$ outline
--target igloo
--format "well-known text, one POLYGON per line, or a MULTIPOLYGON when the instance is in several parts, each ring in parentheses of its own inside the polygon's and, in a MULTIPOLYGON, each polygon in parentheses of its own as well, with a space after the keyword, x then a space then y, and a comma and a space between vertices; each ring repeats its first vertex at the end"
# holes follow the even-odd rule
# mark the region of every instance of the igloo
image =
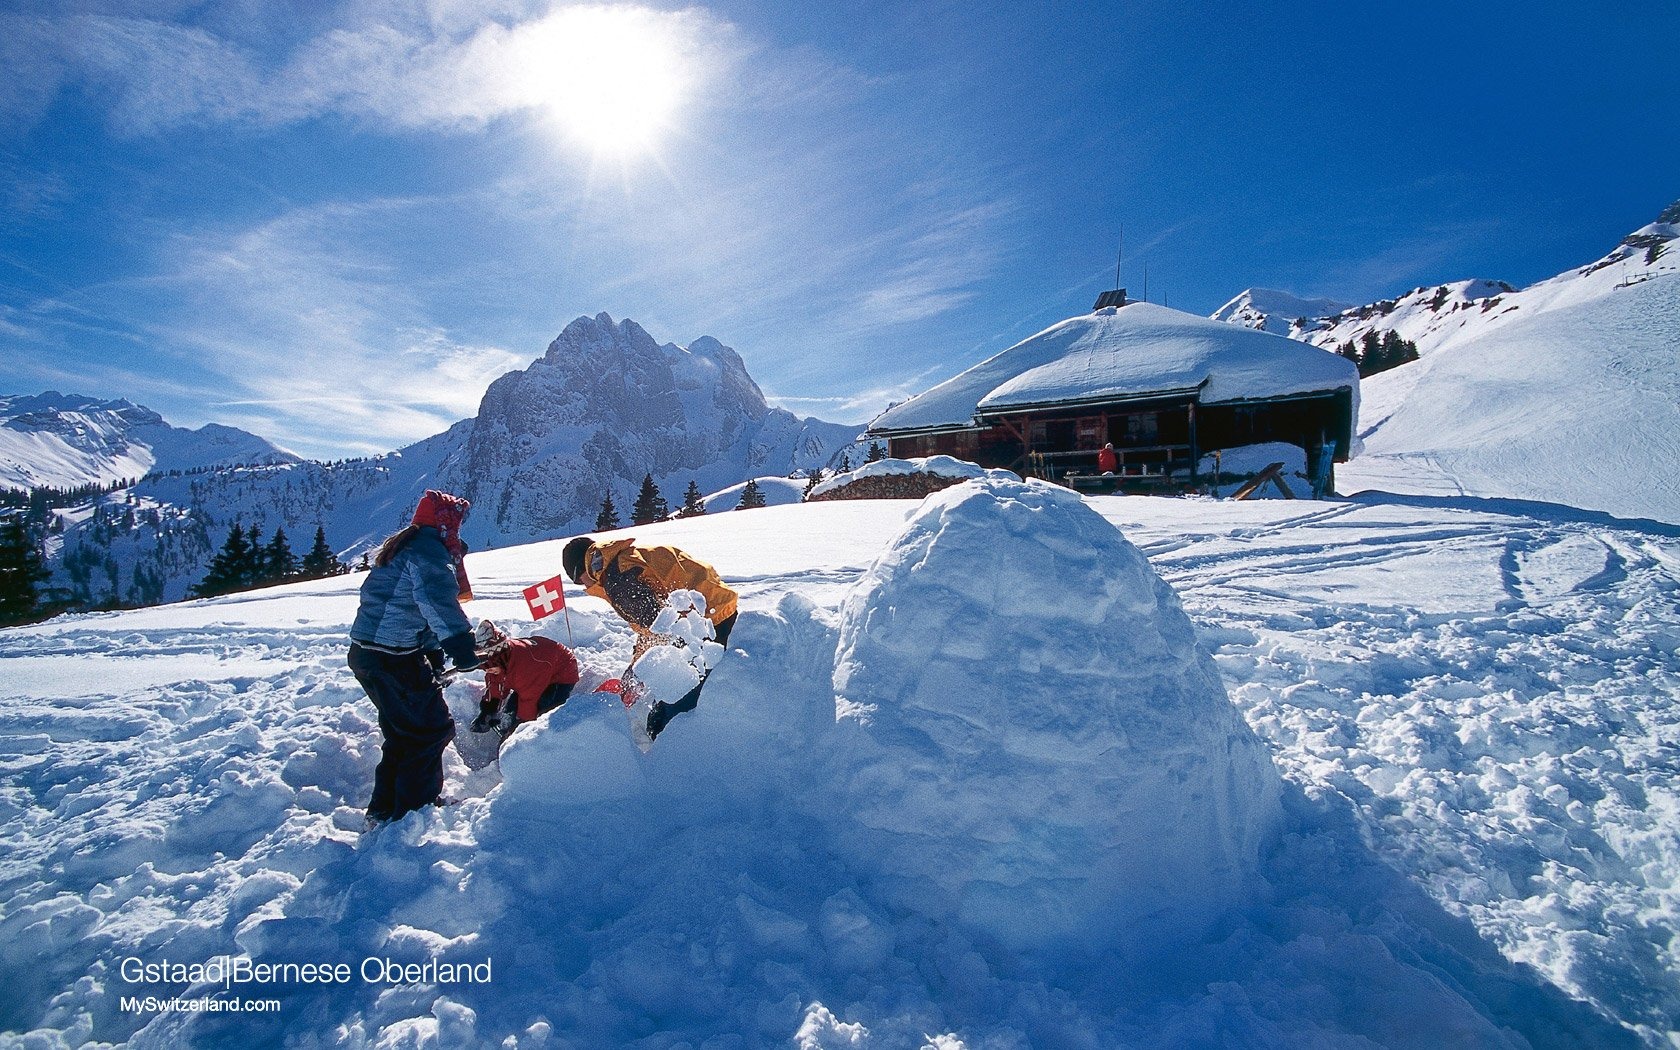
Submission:
POLYGON ((929 496, 843 605, 834 675, 842 789, 851 818, 840 834, 844 850, 900 907, 963 926, 1015 948, 1148 947, 1200 936, 1251 892, 1262 846, 1280 820, 1280 779, 1266 749, 1232 703, 1173 591, 1120 531, 1067 489, 992 475, 929 496))

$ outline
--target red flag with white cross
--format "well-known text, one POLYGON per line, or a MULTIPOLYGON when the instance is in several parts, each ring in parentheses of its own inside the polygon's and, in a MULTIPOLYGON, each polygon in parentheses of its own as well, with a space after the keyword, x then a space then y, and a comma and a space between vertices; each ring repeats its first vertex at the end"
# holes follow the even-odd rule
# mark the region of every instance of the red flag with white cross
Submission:
POLYGON ((539 620, 565 608, 565 602, 563 590, 563 576, 557 576, 551 579, 524 589, 523 594, 530 608, 534 620, 539 620))

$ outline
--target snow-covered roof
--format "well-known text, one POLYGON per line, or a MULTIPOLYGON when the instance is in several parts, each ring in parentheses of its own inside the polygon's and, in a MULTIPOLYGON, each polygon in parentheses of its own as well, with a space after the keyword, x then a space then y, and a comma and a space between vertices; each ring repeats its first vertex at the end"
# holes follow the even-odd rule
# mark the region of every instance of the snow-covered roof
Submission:
POLYGON ((1220 403, 1346 390, 1356 399, 1359 381, 1356 366, 1344 358, 1304 343, 1146 303, 1130 303, 1065 320, 879 415, 870 425, 871 432, 934 429, 971 425, 976 416, 1061 404, 1133 399, 1198 391, 1200 403, 1220 403))

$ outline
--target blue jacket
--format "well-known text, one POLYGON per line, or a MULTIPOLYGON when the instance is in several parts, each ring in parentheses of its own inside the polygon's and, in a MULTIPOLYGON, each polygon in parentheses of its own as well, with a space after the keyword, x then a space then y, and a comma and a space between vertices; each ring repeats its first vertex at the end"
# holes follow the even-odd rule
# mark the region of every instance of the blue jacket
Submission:
POLYGON ((401 653, 417 649, 438 649, 465 634, 469 653, 472 625, 459 604, 455 567, 438 530, 427 525, 420 530, 388 564, 373 568, 360 588, 360 604, 350 632, 353 641, 401 653))

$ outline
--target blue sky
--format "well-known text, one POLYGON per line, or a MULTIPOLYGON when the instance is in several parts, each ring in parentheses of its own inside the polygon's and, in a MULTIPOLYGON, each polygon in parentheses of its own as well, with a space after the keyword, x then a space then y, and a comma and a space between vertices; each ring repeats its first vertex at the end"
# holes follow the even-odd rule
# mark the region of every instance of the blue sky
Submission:
POLYGON ((1680 79, 1671 71, 1680 10, 1670 4, 1107 3, 719 2, 702 5, 572 5, 522 0, 37 2, 0 4, 0 392, 66 391, 137 400, 179 425, 227 422, 319 458, 376 453, 428 436, 471 414, 489 381, 536 358, 571 318, 605 311, 679 344, 709 334, 738 349, 769 398, 799 413, 855 422, 1089 305, 1112 280, 1117 236, 1124 227, 1126 285, 1170 306, 1206 315, 1251 285, 1363 303, 1433 283, 1485 276, 1523 286, 1598 257, 1680 195, 1680 79))

